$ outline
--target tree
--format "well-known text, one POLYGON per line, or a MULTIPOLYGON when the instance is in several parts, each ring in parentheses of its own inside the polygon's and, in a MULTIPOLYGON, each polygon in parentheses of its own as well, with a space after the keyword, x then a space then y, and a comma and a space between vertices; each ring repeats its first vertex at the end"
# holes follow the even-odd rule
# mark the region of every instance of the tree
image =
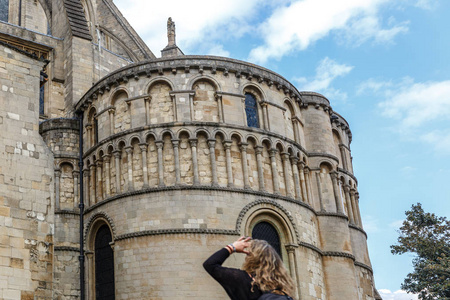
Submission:
POLYGON ((408 292, 419 294, 419 299, 425 300, 446 299, 450 299, 450 221, 443 217, 439 217, 432 213, 425 213, 420 203, 412 206, 411 210, 405 212, 406 218, 399 230, 398 245, 391 245, 391 252, 394 254, 403 254, 409 252, 415 254, 413 261, 414 272, 408 274, 401 287, 408 292))

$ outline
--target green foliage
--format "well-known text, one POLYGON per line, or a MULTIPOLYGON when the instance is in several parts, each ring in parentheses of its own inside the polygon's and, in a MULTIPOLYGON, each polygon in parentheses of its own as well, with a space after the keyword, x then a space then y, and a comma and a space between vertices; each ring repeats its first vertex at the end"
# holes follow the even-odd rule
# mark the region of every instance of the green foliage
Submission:
POLYGON ((409 252, 415 254, 413 261, 414 272, 408 274, 401 287, 408 292, 419 294, 419 299, 425 300, 446 299, 450 299, 450 221, 443 217, 439 217, 434 214, 424 212, 420 203, 412 206, 411 210, 406 211, 406 219, 400 228, 398 241, 399 245, 391 245, 391 252, 394 254, 403 254, 409 252))

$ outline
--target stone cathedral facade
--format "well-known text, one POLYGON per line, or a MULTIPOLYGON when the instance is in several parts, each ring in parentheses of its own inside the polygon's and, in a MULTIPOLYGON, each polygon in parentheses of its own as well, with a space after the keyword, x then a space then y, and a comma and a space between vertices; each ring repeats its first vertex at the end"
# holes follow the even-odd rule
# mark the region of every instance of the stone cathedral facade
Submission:
MULTIPOLYGON (((333 110, 328 99, 317 93, 300 91, 279 74, 254 64, 223 57, 184 55, 176 44, 174 22, 168 21, 168 44, 158 59, 136 33, 111 0, 0 0, 0 299, 79 299, 82 291, 87 299, 227 299, 226 293, 203 271, 202 262, 213 252, 243 235, 268 240, 278 251, 297 285, 297 300, 380 299, 376 290, 359 208, 357 180, 353 172, 350 146, 352 135, 347 121, 333 110), (84 258, 84 276, 80 276, 80 263, 84 258)), ((234 255, 226 262, 228 266, 240 267, 244 256, 234 255)))

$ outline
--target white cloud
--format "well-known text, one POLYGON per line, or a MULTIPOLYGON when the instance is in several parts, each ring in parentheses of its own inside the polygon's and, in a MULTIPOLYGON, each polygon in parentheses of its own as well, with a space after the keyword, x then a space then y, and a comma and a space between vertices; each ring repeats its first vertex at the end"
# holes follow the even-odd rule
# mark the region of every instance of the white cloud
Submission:
POLYGON ((360 43, 370 39, 380 42, 385 42, 390 40, 398 34, 407 30, 407 23, 395 24, 390 24, 390 28, 384 29, 380 24, 378 10, 381 5, 388 2, 387 0, 352 0, 340 1, 318 0, 304 0, 300 1, 294 1, 288 6, 283 6, 275 10, 271 16, 259 26, 260 35, 264 37, 264 44, 253 49, 250 54, 249 59, 258 63, 263 63, 271 58, 278 59, 293 51, 306 49, 312 43, 334 32, 350 40, 356 40, 360 43))
POLYGON ((418 298, 418 296, 414 294, 408 294, 406 291, 400 290, 393 292, 387 289, 378 289, 378 291, 383 300, 417 300, 418 298))
POLYGON ((374 217, 369 215, 366 215, 362 217, 363 227, 366 232, 370 234, 373 233, 379 232, 379 230, 378 219, 374 217))
POLYGON ((231 38, 238 38, 251 29, 249 23, 259 12, 258 8, 263 6, 263 0, 248 0, 244 1, 238 0, 219 1, 197 0, 186 1, 182 0, 176 0, 160 1, 156 6, 153 1, 139 0, 114 0, 115 3, 156 56, 160 56, 160 51, 167 45, 166 26, 168 17, 172 17, 176 25, 176 37, 177 45, 182 49, 184 53, 188 53, 194 49, 202 54, 219 54, 228 53, 224 48, 223 43, 219 45, 217 41, 223 42, 231 38))
POLYGON ((389 224, 389 228, 390 227, 396 230, 399 230, 400 228, 403 224, 404 220, 397 220, 392 222, 389 224))
POLYGON ((437 153, 450 154, 450 110, 450 80, 435 82, 427 82, 417 83, 412 79, 407 77, 396 83, 392 81, 379 81, 370 79, 360 85, 357 90, 357 94, 372 93, 380 96, 385 99, 379 103, 379 108, 382 115, 395 121, 395 130, 406 138, 427 143, 431 145, 437 153))
POLYGON ((327 97, 334 100, 344 100, 347 98, 347 94, 338 90, 334 89, 331 85, 332 81, 339 77, 347 75, 353 68, 353 66, 346 65, 344 64, 340 64, 333 60, 327 57, 320 61, 316 69, 315 77, 309 80, 305 77, 298 78, 294 78, 293 81, 297 82, 300 90, 309 91, 314 91, 323 93, 327 97))

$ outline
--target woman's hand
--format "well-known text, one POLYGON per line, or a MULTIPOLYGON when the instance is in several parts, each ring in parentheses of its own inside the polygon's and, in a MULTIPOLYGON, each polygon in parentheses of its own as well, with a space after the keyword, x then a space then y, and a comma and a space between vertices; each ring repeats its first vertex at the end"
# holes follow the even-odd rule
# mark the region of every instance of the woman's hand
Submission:
POLYGON ((236 241, 233 244, 234 247, 238 253, 243 253, 247 254, 249 253, 248 250, 245 249, 250 246, 250 242, 249 241, 253 238, 249 237, 242 236, 236 241))

